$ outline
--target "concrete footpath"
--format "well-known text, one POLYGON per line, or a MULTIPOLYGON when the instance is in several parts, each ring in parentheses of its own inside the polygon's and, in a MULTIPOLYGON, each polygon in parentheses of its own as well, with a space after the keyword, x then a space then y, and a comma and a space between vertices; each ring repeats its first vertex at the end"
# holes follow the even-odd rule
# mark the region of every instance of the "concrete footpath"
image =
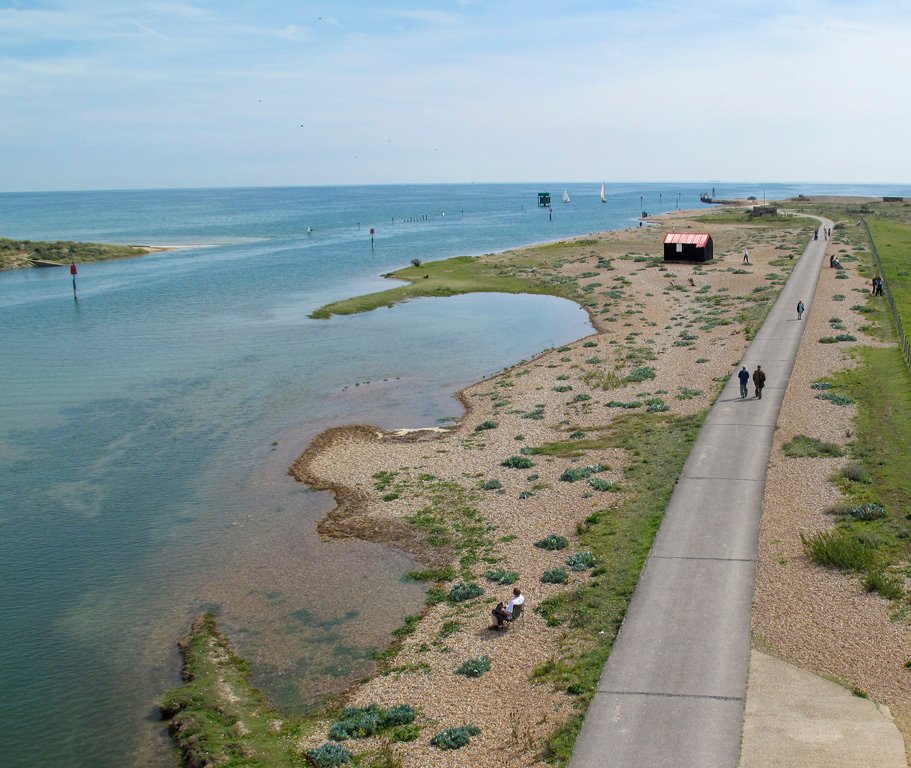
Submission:
POLYGON ((796 321, 796 303, 802 298, 809 313, 825 255, 827 240, 811 240, 742 361, 752 373, 758 364, 768 373, 763 398, 741 398, 735 371, 714 405, 685 464, 594 697, 569 764, 570 768, 737 768, 740 752, 750 652, 751 610, 763 493, 774 429, 801 338, 804 323, 796 321))

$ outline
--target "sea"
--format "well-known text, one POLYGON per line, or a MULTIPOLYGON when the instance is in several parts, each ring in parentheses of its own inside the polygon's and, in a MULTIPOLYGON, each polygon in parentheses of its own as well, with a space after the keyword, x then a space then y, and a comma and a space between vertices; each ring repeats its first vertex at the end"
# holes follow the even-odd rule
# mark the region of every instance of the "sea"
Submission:
MULTIPOLYGON (((173 767, 178 762, 156 708, 162 694, 179 682, 180 660, 176 645, 196 615, 212 610, 242 656, 252 661, 254 681, 281 712, 305 712, 373 670, 372 651, 388 646, 393 629, 422 603, 424 587, 403 577, 416 563, 404 552, 370 542, 321 540, 315 524, 334 505, 331 495, 307 489, 286 472, 314 436, 334 425, 364 423, 386 428, 440 426, 460 418, 457 390, 545 350, 592 333, 586 313, 571 301, 545 296, 482 294, 419 300, 359 315, 313 320, 307 315, 327 302, 390 287, 383 274, 418 260, 478 254, 639 224, 641 215, 696 208, 712 184, 607 184, 604 204, 594 183, 487 184, 0 193, 0 236, 21 240, 72 240, 172 247, 143 257, 78 265, 76 302, 68 269, 25 269, 0 273, 0 718, 0 764, 6 768, 173 767), (541 191, 551 193, 551 206, 538 207, 541 191)), ((778 199, 799 194, 908 195, 911 185, 717 184, 716 196, 778 199)))

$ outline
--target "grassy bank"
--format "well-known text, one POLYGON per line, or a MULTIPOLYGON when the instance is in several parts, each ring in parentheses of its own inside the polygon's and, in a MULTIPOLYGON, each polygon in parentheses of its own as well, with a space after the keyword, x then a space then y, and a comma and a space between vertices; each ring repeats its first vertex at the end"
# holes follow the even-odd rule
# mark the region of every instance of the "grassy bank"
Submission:
POLYGON ((135 246, 86 243, 67 241, 45 242, 34 242, 23 240, 0 239, 0 269, 9 269, 29 266, 31 260, 39 260, 68 265, 72 259, 79 263, 137 256, 147 253, 147 249, 135 246))
POLYGON ((179 644, 184 660, 183 674, 184 684, 166 695, 160 706, 162 714, 187 766, 221 766, 225 768, 275 768, 308 765, 294 744, 312 728, 305 719, 282 717, 269 708, 260 692, 250 684, 250 664, 235 655, 226 638, 218 631, 214 616, 206 614, 195 621, 189 635, 179 644))
POLYGON ((535 250, 535 256, 507 260, 496 257, 457 257, 400 269, 385 276, 409 282, 408 284, 380 292, 338 301, 317 309, 310 316, 317 319, 324 319, 330 316, 359 313, 421 297, 443 297, 474 292, 488 292, 550 294, 571 298, 578 298, 578 288, 573 282, 562 283, 554 280, 554 270, 561 265, 559 246, 578 247, 578 243, 561 243, 535 250))

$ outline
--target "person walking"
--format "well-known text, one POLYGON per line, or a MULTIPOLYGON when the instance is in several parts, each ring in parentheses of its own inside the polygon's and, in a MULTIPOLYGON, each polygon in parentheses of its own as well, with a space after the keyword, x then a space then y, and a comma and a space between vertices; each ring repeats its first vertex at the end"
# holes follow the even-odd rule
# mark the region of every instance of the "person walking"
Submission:
POLYGON ((747 249, 744 249, 742 261, 742 263, 746 264, 750 264, 749 257, 749 253, 747 249))
POLYGON ((740 392, 741 398, 746 398, 748 394, 748 383, 750 378, 750 374, 744 365, 738 374, 740 386, 740 392))
POLYGON ((765 373, 758 364, 756 369, 753 373, 752 377, 755 389, 756 396, 757 400, 762 398, 762 390, 765 384, 766 378, 765 373))
POLYGON ((797 312, 798 320, 802 320, 802 315, 805 311, 805 307, 803 301, 799 300, 797 304, 797 312))

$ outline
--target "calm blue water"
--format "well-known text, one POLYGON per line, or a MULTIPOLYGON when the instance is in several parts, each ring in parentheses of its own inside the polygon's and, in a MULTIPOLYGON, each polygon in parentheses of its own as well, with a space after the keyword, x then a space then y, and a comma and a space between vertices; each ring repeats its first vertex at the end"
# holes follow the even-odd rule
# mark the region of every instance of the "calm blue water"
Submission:
MULTIPOLYGON (((129 260, 80 266, 78 305, 65 270, 25 270, 0 274, 0 681, 0 765, 86 766, 170 765, 174 762, 154 712, 157 697, 178 679, 175 643, 199 611, 213 608, 243 654, 254 661, 257 680, 281 706, 303 708, 369 670, 369 651, 388 642, 388 632, 423 599, 419 586, 400 582, 413 563, 401 553, 371 543, 321 543, 313 530, 332 499, 295 484, 285 471, 313 435, 333 424, 366 422, 389 426, 427 426, 460 414, 454 391, 509 364, 591 332, 584 312, 570 302, 546 297, 483 295, 419 301, 359 316, 313 322, 306 314, 330 300, 389 286, 378 275, 410 262, 500 249, 634 224, 640 211, 695 207, 708 185, 610 185, 607 206, 598 202, 598 184, 547 184, 0 194, 0 235, 23 239, 60 239, 195 246, 129 260), (535 205, 538 189, 549 189, 554 200, 552 216, 535 205), (558 202, 565 187, 574 202, 558 202)), ((766 185, 768 198, 796 194, 908 194, 910 189, 766 185)), ((762 186, 718 187, 719 196, 763 195, 762 186)))

